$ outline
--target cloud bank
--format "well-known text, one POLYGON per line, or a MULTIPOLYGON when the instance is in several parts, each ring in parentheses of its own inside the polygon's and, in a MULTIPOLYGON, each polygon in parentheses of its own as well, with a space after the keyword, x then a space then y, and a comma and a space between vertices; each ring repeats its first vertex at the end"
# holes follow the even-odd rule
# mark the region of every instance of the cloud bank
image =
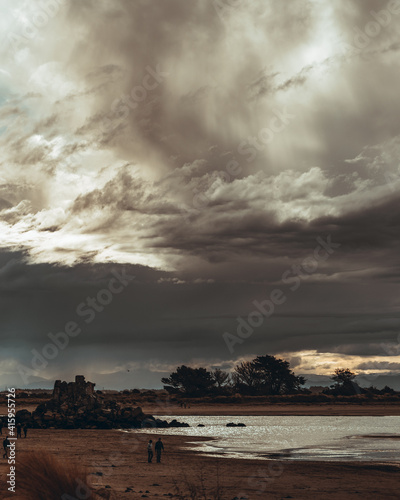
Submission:
POLYGON ((397 370, 399 306, 396 293, 399 277, 399 110, 397 85, 400 11, 398 2, 363 1, 330 3, 301 0, 291 5, 269 1, 239 2, 172 1, 55 1, 18 4, 4 0, 0 27, 2 38, 0 77, 0 240, 2 315, 0 371, 7 377, 18 377, 17 363, 29 363, 32 349, 40 349, 48 333, 62 327, 88 293, 96 294, 116 269, 127 268, 138 278, 57 359, 37 375, 47 378, 73 374, 89 358, 89 374, 111 374, 135 367, 148 373, 189 361, 230 367, 236 359, 261 353, 283 354, 304 360, 298 370, 326 373, 346 362, 360 370, 397 370), (282 284, 282 273, 303 261, 314 250, 317 238, 329 237, 341 247, 302 282, 302 286, 231 356, 221 336, 225 331, 235 333, 238 317, 247 317, 255 300, 261 300, 282 284))

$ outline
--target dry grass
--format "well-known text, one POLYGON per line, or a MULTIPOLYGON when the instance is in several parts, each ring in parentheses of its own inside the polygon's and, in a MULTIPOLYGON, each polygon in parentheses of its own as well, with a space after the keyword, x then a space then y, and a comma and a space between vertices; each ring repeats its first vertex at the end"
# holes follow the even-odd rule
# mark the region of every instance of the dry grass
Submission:
POLYGON ((18 466, 18 494, 27 499, 32 500, 79 500, 83 499, 90 500, 105 498, 96 494, 88 484, 87 479, 87 472, 85 468, 76 464, 66 464, 59 461, 52 455, 46 452, 31 452, 20 455, 18 466))
POLYGON ((217 467, 215 472, 213 484, 211 486, 206 479, 206 475, 201 467, 200 469, 197 478, 191 481, 184 472, 179 480, 173 478, 175 496, 180 500, 223 500, 224 496, 224 489, 220 483, 220 474, 219 467, 217 467))

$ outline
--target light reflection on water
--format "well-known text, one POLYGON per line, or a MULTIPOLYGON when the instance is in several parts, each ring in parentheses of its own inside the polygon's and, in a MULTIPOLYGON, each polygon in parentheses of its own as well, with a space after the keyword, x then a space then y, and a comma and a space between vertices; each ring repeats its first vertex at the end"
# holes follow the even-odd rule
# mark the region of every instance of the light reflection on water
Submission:
POLYGON ((179 421, 188 423, 191 427, 187 428, 159 429, 146 429, 146 432, 162 435, 175 435, 216 438, 200 444, 196 443, 194 448, 215 455, 236 458, 266 458, 332 461, 336 460, 347 461, 387 461, 400 463, 400 417, 396 416, 385 417, 317 416, 245 416, 241 417, 219 416, 182 416, 167 415, 158 417, 169 421, 175 418, 179 421), (228 422, 245 423, 247 427, 225 427, 228 422), (196 427, 201 423, 205 427, 196 427))

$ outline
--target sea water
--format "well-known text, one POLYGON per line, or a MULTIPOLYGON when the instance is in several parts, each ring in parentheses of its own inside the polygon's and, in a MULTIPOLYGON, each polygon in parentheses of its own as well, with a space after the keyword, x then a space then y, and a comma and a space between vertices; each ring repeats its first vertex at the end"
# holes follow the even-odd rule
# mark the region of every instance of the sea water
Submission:
POLYGON ((373 416, 273 416, 187 416, 165 415, 157 417, 169 421, 173 419, 190 424, 185 428, 155 429, 146 429, 146 431, 160 436, 175 435, 209 438, 211 440, 199 443, 193 442, 191 448, 215 455, 236 458, 250 458, 333 461, 380 461, 400 463, 400 416, 377 417, 373 416), (247 427, 225 427, 228 422, 245 423, 247 427), (205 427, 197 427, 200 423, 205 427))

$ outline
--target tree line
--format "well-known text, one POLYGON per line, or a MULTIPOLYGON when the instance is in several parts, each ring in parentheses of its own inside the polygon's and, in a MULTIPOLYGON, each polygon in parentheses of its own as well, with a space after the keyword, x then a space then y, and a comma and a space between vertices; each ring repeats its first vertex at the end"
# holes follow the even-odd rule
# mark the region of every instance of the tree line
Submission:
MULTIPOLYGON (((195 397, 239 394, 243 395, 262 396, 298 394, 311 394, 309 390, 303 387, 306 381, 304 377, 295 375, 291 369, 289 362, 270 355, 258 356, 252 360, 242 362, 236 366, 231 373, 220 369, 209 370, 205 368, 192 368, 185 365, 180 366, 167 377, 161 379, 165 389, 172 394, 180 394, 187 397, 195 397)), ((393 394, 397 391, 387 387, 380 391, 373 387, 365 389, 360 387, 354 380, 357 375, 347 368, 336 368, 331 378, 333 384, 322 391, 325 395, 346 396, 361 394, 393 394)))
POLYGON ((245 361, 237 365, 231 373, 220 369, 210 370, 203 368, 193 368, 183 365, 179 367, 168 377, 161 379, 165 389, 172 393, 179 393, 191 397, 199 397, 207 395, 226 395, 236 393, 247 395, 267 395, 292 394, 306 391, 301 387, 307 381, 301 376, 296 376, 290 368, 290 363, 269 355, 255 357, 252 361, 245 361))

